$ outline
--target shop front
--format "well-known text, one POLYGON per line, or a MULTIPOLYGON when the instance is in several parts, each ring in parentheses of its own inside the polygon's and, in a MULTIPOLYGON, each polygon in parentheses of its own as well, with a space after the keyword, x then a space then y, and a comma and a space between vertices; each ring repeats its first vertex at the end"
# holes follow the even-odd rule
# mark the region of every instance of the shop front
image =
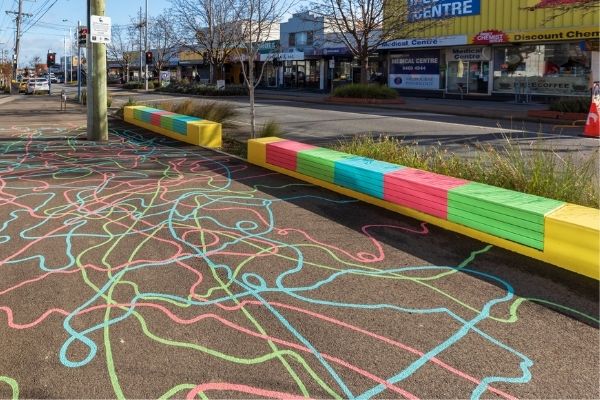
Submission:
POLYGON ((354 58, 350 50, 345 46, 341 46, 338 44, 333 44, 333 46, 322 48, 320 52, 326 71, 323 75, 323 89, 327 89, 330 90, 346 84, 353 83, 354 79, 354 58))
POLYGON ((488 95, 490 92, 490 63, 492 51, 490 47, 473 46, 471 47, 459 47, 446 50, 446 92, 458 94, 483 94, 488 95))
POLYGON ((493 73, 493 92, 498 93, 510 93, 523 92, 534 95, 585 96, 589 94, 589 88, 592 81, 592 53, 586 42, 564 42, 562 43, 538 43, 500 46, 493 49, 494 54, 493 73))
POLYGON ((399 89, 433 90, 437 90, 441 89, 440 68, 440 50, 413 50, 395 54, 390 57, 390 72, 388 78, 389 87, 399 89))
POLYGON ((316 59, 310 59, 308 60, 301 60, 285 61, 283 69, 283 88, 300 89, 319 89, 320 75, 319 61, 316 59))
MULTIPOLYGON (((388 86, 399 89, 438 91, 442 94, 498 97, 503 98, 514 95, 539 96, 588 96, 592 82, 600 80, 600 57, 598 52, 600 37, 600 9, 595 9, 585 12, 574 8, 565 11, 551 5, 542 8, 524 7, 525 0, 456 0, 451 3, 461 4, 463 12, 448 14, 450 0, 422 2, 424 9, 412 17, 412 21, 435 22, 419 34, 421 39, 398 39, 383 44, 379 50, 388 54, 388 86), (432 65, 437 57, 440 66, 432 65)), ((411 4, 422 4, 411 0, 411 4)))
POLYGON ((441 93, 447 89, 446 75, 448 67, 446 63, 447 49, 455 48, 455 46, 464 46, 467 42, 467 37, 462 35, 443 36, 425 39, 420 38, 395 40, 382 44, 379 48, 380 53, 384 55, 387 62, 387 82, 389 87, 401 90, 420 91, 429 91, 441 93))

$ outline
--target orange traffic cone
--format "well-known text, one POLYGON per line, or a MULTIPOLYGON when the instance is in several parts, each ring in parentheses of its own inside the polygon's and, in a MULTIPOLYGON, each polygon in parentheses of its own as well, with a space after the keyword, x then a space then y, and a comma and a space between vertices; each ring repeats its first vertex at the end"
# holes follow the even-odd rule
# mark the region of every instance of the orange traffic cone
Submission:
POLYGON ((584 128, 584 136, 596 138, 600 138, 600 117, 599 113, 600 97, 600 87, 598 84, 594 84, 593 91, 592 99, 585 127, 584 128))
POLYGON ((600 138, 600 119, 597 106, 596 106, 595 102, 592 102, 590 108, 584 130, 584 136, 598 138, 600 138))

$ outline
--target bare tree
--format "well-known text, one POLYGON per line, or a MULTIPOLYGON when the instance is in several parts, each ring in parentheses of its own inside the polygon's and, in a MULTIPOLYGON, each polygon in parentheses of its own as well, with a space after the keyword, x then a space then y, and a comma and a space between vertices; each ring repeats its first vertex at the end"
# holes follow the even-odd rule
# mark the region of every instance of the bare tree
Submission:
POLYGON ((234 50, 236 57, 241 63, 244 80, 249 92, 251 134, 251 138, 256 137, 255 114, 255 89, 261 81, 267 62, 264 62, 259 70, 255 71, 255 62, 260 60, 260 50, 268 40, 272 40, 275 36, 279 37, 279 24, 283 17, 296 4, 296 0, 228 0, 231 9, 235 10, 238 23, 237 30, 239 31, 241 40, 234 50), (248 63, 246 68, 243 61, 248 63))
POLYGON ((370 55, 375 53, 382 44, 394 39, 414 37, 428 28, 444 23, 448 16, 440 15, 437 19, 417 18, 427 6, 427 2, 420 0, 399 1, 395 0, 315 0, 310 3, 310 11, 316 15, 324 18, 325 30, 333 33, 325 40, 344 44, 361 64, 361 83, 368 83, 368 60, 370 55))
POLYGON ((186 47, 190 50, 202 55, 204 60, 207 60, 210 66, 210 80, 214 84, 224 64, 240 41, 239 33, 235 28, 238 23, 236 9, 231 8, 229 0, 171 0, 172 7, 171 11, 176 21, 178 21, 177 27, 182 46, 186 47))
POLYGON ((0 89, 5 86, 8 88, 11 82, 12 70, 12 64, 8 62, 4 62, 6 63, 0 63, 0 89))
POLYGON ((583 11, 583 13, 596 12, 600 9, 600 2, 597 0, 539 0, 538 3, 531 7, 524 7, 532 12, 539 9, 552 9, 552 14, 547 18, 546 22, 550 21, 564 14, 577 10, 583 11))
POLYGON ((116 25, 112 27, 112 35, 110 44, 107 45, 108 56, 111 60, 117 62, 125 72, 125 80, 128 81, 129 73, 129 68, 135 59, 139 58, 134 51, 135 33, 132 26, 116 25))
POLYGON ((31 60, 30 64, 34 71, 35 75, 39 75, 43 73, 46 69, 47 68, 46 64, 42 62, 42 58, 38 56, 34 56, 31 60))
POLYGON ((149 27, 150 47, 153 51, 153 68, 159 77, 159 83, 160 81, 160 73, 162 69, 169 65, 171 59, 173 59, 177 53, 179 40, 175 30, 175 20, 168 14, 164 14, 152 19, 149 27))

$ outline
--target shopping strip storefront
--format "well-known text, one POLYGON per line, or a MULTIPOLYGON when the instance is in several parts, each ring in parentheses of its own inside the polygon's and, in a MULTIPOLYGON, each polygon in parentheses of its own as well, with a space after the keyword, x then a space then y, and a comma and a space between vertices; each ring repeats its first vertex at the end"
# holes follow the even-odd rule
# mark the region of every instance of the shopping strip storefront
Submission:
MULTIPOLYGON (((534 0, 436 0, 429 2, 431 10, 421 8, 418 15, 413 16, 412 20, 440 18, 440 23, 435 27, 422 32, 419 39, 401 39, 388 42, 380 47, 387 60, 388 85, 399 90, 423 91, 478 96, 501 96, 517 94, 548 96, 570 96, 587 95, 592 82, 600 79, 598 47, 600 18, 597 11, 588 13, 572 12, 561 14, 550 8, 531 11, 527 8, 538 2, 534 0), (446 19, 439 17, 446 4, 461 3, 463 12, 446 19)), ((452 10, 452 5, 446 8, 452 10)))

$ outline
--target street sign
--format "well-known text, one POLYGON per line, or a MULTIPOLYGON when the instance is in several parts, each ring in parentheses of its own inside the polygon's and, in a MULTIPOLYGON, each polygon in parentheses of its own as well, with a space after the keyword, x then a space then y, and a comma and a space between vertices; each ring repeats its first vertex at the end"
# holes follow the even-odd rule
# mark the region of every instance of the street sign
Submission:
POLYGON ((92 15, 90 20, 91 22, 90 37, 91 43, 102 43, 106 44, 111 42, 111 18, 104 16, 98 16, 92 15))
POLYGON ((335 69, 335 61, 334 59, 330 59, 329 62, 329 68, 333 69, 334 67, 335 69))

